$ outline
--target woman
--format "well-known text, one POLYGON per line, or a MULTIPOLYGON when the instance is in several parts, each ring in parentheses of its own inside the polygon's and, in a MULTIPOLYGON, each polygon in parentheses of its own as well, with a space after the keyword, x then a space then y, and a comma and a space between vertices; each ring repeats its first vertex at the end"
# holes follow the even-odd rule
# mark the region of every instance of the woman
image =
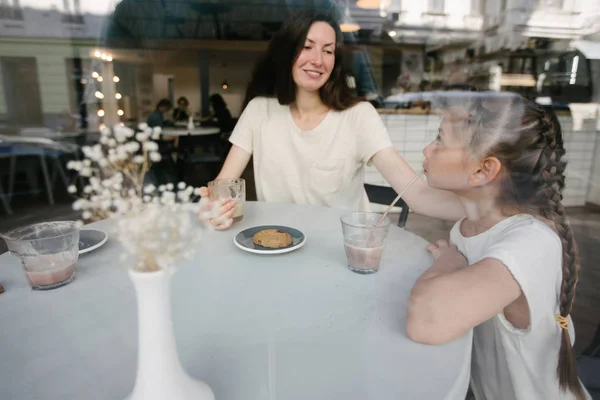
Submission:
POLYGON ((225 101, 220 94, 213 94, 210 98, 210 102, 213 112, 213 114, 208 121, 203 122, 201 126, 216 126, 220 128, 221 132, 231 132, 235 125, 235 120, 233 119, 225 101))
POLYGON ((158 126, 163 127, 174 126, 173 122, 168 119, 165 116, 172 107, 172 104, 170 100, 165 98, 166 99, 162 99, 158 102, 154 112, 148 117, 147 122, 148 126, 152 127, 156 127, 158 126))
MULTIPOLYGON (((341 34, 338 24, 328 17, 308 12, 302 12, 292 17, 273 38, 266 53, 257 64, 246 97, 247 105, 230 138, 232 147, 217 179, 239 178, 253 155, 257 196, 260 201, 312 204, 355 210, 369 210, 369 202, 364 186, 365 164, 372 163, 399 193, 416 174, 396 151, 378 114, 371 104, 354 96, 347 83, 347 74, 342 62, 341 34)), ((464 214, 455 195, 429 187, 419 179, 404 198, 414 211, 450 220, 457 220, 464 214), (440 211, 435 204, 442 198, 453 205, 440 211)), ((235 202, 230 201, 223 204, 216 212, 217 217, 209 220, 216 229, 225 229, 231 226, 235 202)), ((202 187, 201 196, 208 197, 208 189, 202 187)), ((199 215, 206 215, 204 208, 199 215)))
POLYGON ((188 110, 189 104, 189 102, 186 97, 180 97, 177 101, 177 106, 173 111, 173 120, 176 121, 188 121, 190 115, 188 110))

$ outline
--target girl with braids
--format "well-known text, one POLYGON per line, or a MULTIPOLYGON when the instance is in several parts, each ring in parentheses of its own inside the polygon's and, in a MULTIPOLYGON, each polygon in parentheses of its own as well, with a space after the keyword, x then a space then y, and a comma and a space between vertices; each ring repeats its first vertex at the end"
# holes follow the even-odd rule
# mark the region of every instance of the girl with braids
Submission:
POLYGON ((427 247, 436 261, 415 283, 409 300, 407 332, 412 340, 429 344, 437 344, 451 341, 474 328, 471 388, 477 400, 589 399, 589 395, 579 381, 572 351, 573 326, 569 315, 574 301, 579 265, 577 247, 561 201, 565 180, 565 153, 559 122, 536 105, 514 95, 470 94, 460 100, 463 104, 446 107, 437 138, 424 151, 426 159, 423 166, 430 186, 457 194, 464 206, 466 217, 455 224, 450 234, 450 244, 442 240, 427 247))

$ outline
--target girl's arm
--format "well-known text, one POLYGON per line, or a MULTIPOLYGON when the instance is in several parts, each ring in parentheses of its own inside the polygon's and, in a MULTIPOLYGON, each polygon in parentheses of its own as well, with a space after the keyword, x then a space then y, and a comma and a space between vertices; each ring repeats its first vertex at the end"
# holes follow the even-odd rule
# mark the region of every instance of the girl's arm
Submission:
POLYGON ((410 339, 427 344, 442 344, 460 337, 471 329, 501 312, 523 294, 520 286, 506 266, 495 258, 486 258, 470 266, 462 254, 454 246, 450 246, 442 240, 428 247, 435 259, 434 264, 417 280, 410 294, 407 321, 407 333, 410 339))
MULTIPOLYGON (((465 214, 464 209, 457 196, 453 193, 430 187, 423 179, 419 179, 404 193, 403 198, 413 212, 450 221, 456 221, 462 218, 465 214)), ((397 193, 400 193, 416 174, 415 172, 398 153, 393 147, 389 147, 378 152, 372 159, 372 163, 391 185, 397 193)))

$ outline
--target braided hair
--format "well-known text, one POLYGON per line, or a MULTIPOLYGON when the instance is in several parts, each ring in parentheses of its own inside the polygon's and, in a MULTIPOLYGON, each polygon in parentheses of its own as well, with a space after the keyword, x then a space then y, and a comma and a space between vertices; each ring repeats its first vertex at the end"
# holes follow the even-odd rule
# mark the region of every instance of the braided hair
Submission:
MULTIPOLYGON (((495 157, 501 162, 501 185, 497 202, 499 206, 505 209, 529 213, 539 217, 559 235, 562 245, 562 278, 559 307, 560 317, 567 318, 573 306, 580 266, 577 245, 562 202, 565 179, 566 159, 561 128, 557 118, 536 104, 516 95, 491 98, 479 95, 472 99, 463 127, 469 132, 469 151, 482 155, 495 157)), ((558 380, 561 389, 572 392, 576 399, 585 399, 584 391, 579 380, 568 329, 561 329, 562 334, 557 371, 558 380)))

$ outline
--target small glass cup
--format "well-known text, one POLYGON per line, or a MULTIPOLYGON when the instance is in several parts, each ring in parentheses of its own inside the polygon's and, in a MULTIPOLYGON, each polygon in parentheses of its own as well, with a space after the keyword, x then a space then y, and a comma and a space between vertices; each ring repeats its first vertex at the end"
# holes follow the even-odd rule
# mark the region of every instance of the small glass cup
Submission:
POLYGON ((344 242, 344 246, 348 262, 348 267, 351 271, 362 274, 371 274, 379 271, 380 260, 385 248, 385 243, 388 233, 391 221, 386 217, 378 227, 375 226, 381 217, 381 214, 366 212, 355 212, 341 218, 344 242))
POLYGON ((15 229, 2 236, 5 240, 10 253, 19 259, 33 290, 45 290, 57 288, 70 283, 74 278, 75 267, 79 253, 79 227, 75 221, 58 221, 35 224, 15 229))
POLYGON ((224 201, 230 199, 235 200, 235 210, 233 216, 233 221, 238 222, 242 220, 244 215, 244 206, 246 198, 246 193, 245 180, 241 178, 237 179, 220 179, 209 182, 208 185, 211 200, 219 200, 224 201))

